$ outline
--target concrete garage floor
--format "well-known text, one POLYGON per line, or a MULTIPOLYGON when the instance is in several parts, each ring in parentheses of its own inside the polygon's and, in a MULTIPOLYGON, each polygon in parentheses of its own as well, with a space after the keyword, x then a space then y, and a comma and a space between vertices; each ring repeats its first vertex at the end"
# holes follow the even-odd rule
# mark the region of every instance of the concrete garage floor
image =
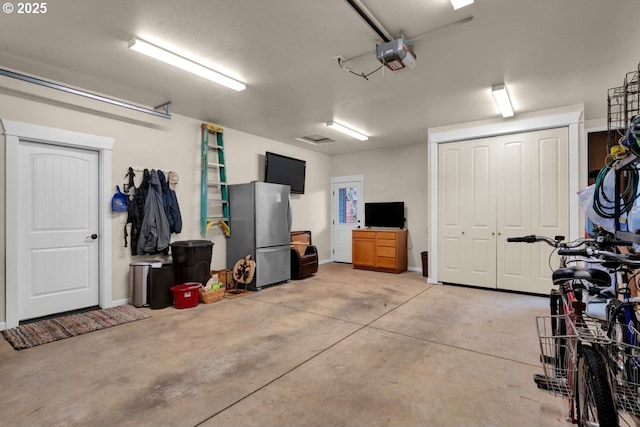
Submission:
POLYGON ((534 316, 547 314, 547 298, 451 286, 429 285, 417 271, 393 274, 355 270, 349 265, 326 263, 314 277, 264 289, 257 293, 190 309, 147 310, 154 317, 17 352, 3 339, 0 343, 0 426, 457 426, 569 426, 564 419, 566 401, 536 389, 531 376, 540 371, 534 316))

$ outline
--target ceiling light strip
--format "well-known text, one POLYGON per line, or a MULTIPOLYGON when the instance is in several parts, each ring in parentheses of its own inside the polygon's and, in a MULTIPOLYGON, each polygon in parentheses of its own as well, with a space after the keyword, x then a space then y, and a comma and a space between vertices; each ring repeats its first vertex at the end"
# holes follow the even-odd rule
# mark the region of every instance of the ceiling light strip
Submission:
POLYGON ((510 117, 514 116, 514 111, 505 85, 501 84, 492 87, 492 92, 495 102, 499 109, 503 117, 510 117))
POLYGON ((222 74, 216 71, 171 52, 140 39, 134 36, 129 42, 128 47, 133 50, 158 60, 216 83, 238 91, 246 90, 246 85, 243 83, 222 74))
MULTIPOLYGON (((99 101, 144 113, 154 115, 162 118, 171 119, 171 113, 159 111, 131 104, 103 96, 73 88, 56 83, 48 81, 25 75, 4 69, 0 69, 0 75, 13 78, 27 82, 54 89, 99 101)), ((166 107, 171 102, 168 102, 158 107, 166 107)))
POLYGON ((328 127, 338 131, 362 141, 368 140, 368 135, 355 130, 351 128, 336 122, 327 122, 326 124, 328 127))
POLYGON ((459 9, 474 3, 474 0, 450 0, 453 8, 455 10, 459 9))

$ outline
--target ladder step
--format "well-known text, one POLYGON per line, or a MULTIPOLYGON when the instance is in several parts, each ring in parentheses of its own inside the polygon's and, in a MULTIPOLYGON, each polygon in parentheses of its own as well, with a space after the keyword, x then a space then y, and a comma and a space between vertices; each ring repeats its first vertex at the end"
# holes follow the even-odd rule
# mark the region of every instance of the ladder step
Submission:
POLYGON ((213 150, 224 150, 224 147, 219 145, 208 145, 208 149, 209 148, 213 150))
POLYGON ((208 186, 226 186, 227 184, 226 182, 218 181, 209 181, 207 182, 208 186))
POLYGON ((229 218, 221 215, 209 215, 208 214, 207 219, 213 219, 218 220, 229 221, 229 218))
POLYGON ((227 200, 221 199, 207 199, 207 202, 216 203, 226 204, 229 203, 227 200))
POLYGON ((205 124, 207 130, 211 132, 224 133, 224 131, 222 127, 217 126, 210 124, 205 124))
POLYGON ((224 164, 216 163, 209 162, 208 165, 210 167, 215 167, 222 168, 226 166, 224 164))

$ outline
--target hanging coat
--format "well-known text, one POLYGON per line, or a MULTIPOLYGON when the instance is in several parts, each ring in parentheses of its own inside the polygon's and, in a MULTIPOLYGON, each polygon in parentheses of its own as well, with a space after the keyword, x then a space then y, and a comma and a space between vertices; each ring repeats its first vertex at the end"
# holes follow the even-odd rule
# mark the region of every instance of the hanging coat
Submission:
POLYGON ((162 200, 169 225, 170 233, 180 233, 182 228, 181 212, 180 211, 175 191, 171 189, 165 177, 164 173, 160 170, 158 170, 158 175, 162 191, 162 200))
POLYGON ((152 170, 147 197, 144 207, 144 215, 139 239, 137 249, 137 254, 157 254, 168 248, 170 241, 170 237, 169 226, 162 201, 162 192, 157 171, 152 170))
POLYGON ((137 189, 134 185, 134 181, 135 173, 130 166, 127 175, 129 178, 129 191, 128 214, 127 223, 124 228, 124 246, 127 247, 127 224, 131 223, 131 251, 132 255, 138 255, 138 244, 141 232, 142 223, 144 215, 144 208, 149 188, 150 174, 148 169, 144 169, 142 182, 137 189))

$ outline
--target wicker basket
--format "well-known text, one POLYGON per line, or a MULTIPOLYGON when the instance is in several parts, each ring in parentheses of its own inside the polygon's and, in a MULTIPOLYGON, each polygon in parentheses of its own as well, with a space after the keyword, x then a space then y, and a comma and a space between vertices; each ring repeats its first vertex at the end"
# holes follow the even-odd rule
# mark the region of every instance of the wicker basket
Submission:
POLYGON ((199 293, 200 302, 207 304, 219 301, 223 298, 226 288, 224 286, 219 289, 205 292, 201 288, 199 293))
POLYGON ((209 275, 214 276, 216 273, 218 276, 218 281, 223 283, 223 284, 226 288, 227 289, 232 289, 233 287, 231 271, 226 269, 224 270, 211 270, 209 275))

